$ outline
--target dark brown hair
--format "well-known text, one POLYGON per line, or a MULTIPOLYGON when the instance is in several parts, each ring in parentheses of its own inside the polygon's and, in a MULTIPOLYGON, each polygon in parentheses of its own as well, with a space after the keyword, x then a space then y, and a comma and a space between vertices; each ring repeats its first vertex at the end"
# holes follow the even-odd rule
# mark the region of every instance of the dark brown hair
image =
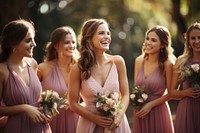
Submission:
POLYGON ((23 19, 18 19, 20 20, 15 20, 8 23, 3 29, 0 40, 1 47, 2 51, 0 55, 0 62, 3 62, 7 60, 10 54, 13 50, 15 46, 19 45, 21 41, 25 38, 27 33, 31 28, 34 33, 35 33, 34 25, 30 20, 30 22, 23 19))

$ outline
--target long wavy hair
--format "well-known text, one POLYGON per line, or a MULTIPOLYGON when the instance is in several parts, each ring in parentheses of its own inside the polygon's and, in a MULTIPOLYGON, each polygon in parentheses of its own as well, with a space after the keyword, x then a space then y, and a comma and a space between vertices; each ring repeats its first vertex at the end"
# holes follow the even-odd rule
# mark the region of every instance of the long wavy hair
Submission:
POLYGON ((91 68, 96 62, 96 58, 95 54, 94 47, 92 40, 93 37, 99 26, 99 25, 103 24, 107 24, 108 25, 107 21, 103 19, 90 19, 85 22, 84 23, 81 30, 80 39, 80 48, 79 53, 80 51, 80 57, 78 61, 78 65, 81 71, 81 78, 84 79, 88 79, 91 75, 91 68))
POLYGON ((5 26, 3 29, 0 40, 1 49, 0 58, 0 62, 3 62, 7 60, 12 52, 14 51, 15 46, 19 45, 22 40, 26 37, 28 30, 31 29, 35 35, 35 30, 33 22, 22 19, 18 19, 10 22, 6 25, 5 26))
MULTIPOLYGON (((168 59, 172 61, 174 63, 176 59, 176 58, 173 53, 174 51, 174 50, 171 45, 172 43, 171 39, 171 35, 169 31, 166 27, 162 26, 158 26, 160 25, 156 26, 150 29, 146 32, 146 34, 145 38, 147 37, 150 32, 155 32, 156 34, 159 38, 161 42, 162 48, 160 49, 159 56, 159 65, 161 72, 164 72, 164 62, 168 59)), ((149 55, 143 51, 145 51, 145 45, 144 43, 142 51, 145 59, 148 59, 149 55)))
MULTIPOLYGON (((188 60, 188 59, 192 58, 193 54, 193 50, 191 46, 190 45, 189 38, 190 40, 190 32, 195 29, 198 30, 200 30, 200 22, 196 22, 191 25, 189 27, 184 35, 184 39, 185 41, 184 46, 184 50, 182 55, 180 55, 178 60, 177 61, 175 65, 175 68, 177 73, 181 73, 181 71, 188 60)), ((179 75, 181 76, 178 78, 182 79, 183 77, 183 75, 179 75)))
MULTIPOLYGON (((57 28, 51 33, 50 42, 47 43, 45 49, 46 55, 44 57, 44 62, 53 60, 58 58, 58 53, 55 47, 57 44, 58 46, 60 41, 64 41, 66 35, 70 34, 71 35, 75 37, 76 39, 76 35, 74 31, 71 27, 67 26, 62 26, 57 28)), ((75 64, 77 62, 79 55, 79 53, 77 49, 77 45, 75 48, 75 52, 73 56, 72 57, 71 61, 71 65, 75 64)))

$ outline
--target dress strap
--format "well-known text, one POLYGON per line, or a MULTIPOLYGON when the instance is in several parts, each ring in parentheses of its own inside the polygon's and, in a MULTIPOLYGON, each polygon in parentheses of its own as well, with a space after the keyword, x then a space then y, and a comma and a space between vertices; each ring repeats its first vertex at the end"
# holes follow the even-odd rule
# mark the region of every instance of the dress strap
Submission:
POLYGON ((12 70, 9 64, 10 63, 6 63, 8 70, 11 71, 12 70))
MULTIPOLYGON (((7 67, 9 71, 12 71, 12 69, 9 63, 6 63, 7 67)), ((27 67, 30 67, 31 66, 29 62, 26 60, 25 61, 27 65, 27 67)))

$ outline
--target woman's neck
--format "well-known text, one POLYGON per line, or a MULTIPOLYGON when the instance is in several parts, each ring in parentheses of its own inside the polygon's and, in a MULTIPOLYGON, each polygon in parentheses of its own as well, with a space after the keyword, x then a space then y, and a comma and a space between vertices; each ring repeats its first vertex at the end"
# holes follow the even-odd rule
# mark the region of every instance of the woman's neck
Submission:
POLYGON ((151 63, 157 63, 158 61, 158 56, 156 55, 149 55, 147 61, 151 63))
POLYGON ((68 58, 59 58, 56 60, 59 67, 61 68, 65 68, 69 66, 71 62, 71 58, 67 57, 68 58))
POLYGON ((193 55, 192 60, 195 61, 200 62, 200 52, 193 52, 193 55))
POLYGON ((7 60, 8 64, 12 65, 13 66, 19 66, 24 67, 24 65, 26 65, 25 61, 25 57, 21 58, 19 56, 13 55, 11 54, 7 60))
POLYGON ((96 65, 101 65, 105 63, 105 61, 106 63, 108 58, 106 53, 102 54, 96 54, 96 65))

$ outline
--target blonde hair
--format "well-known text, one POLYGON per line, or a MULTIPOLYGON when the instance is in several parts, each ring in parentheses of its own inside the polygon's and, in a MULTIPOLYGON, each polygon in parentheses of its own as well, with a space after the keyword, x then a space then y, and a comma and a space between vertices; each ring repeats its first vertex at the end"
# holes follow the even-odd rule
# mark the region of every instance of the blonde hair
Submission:
MULTIPOLYGON (((190 32, 195 29, 200 30, 200 23, 198 22, 196 22, 190 26, 187 30, 184 36, 185 41, 184 46, 184 50, 182 55, 180 55, 175 65, 176 72, 181 74, 181 71, 188 60, 190 58, 192 58, 193 54, 193 50, 190 45, 189 38, 190 40, 190 32)), ((181 76, 178 78, 182 79, 183 77, 183 75, 179 75, 181 76)))

